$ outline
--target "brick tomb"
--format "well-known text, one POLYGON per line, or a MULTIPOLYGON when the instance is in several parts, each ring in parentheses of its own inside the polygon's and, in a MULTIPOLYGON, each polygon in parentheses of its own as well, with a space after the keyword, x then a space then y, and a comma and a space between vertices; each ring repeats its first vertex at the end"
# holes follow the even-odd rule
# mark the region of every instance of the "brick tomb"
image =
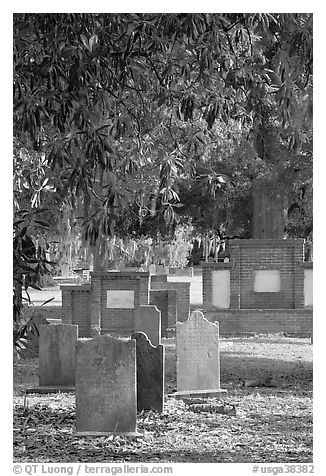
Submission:
POLYGON ((78 338, 89 337, 101 334, 108 334, 120 336, 130 336, 130 333, 135 331, 135 321, 136 313, 140 306, 155 305, 161 313, 161 336, 166 337, 169 331, 175 329, 176 321, 184 321, 188 318, 190 309, 190 282, 169 282, 166 275, 160 275, 150 276, 149 272, 126 271, 112 271, 108 272, 91 272, 91 283, 80 285, 62 285, 62 323, 67 324, 77 324, 79 329, 78 338))
POLYGON ((233 240, 229 242, 230 254, 230 261, 222 263, 206 263, 203 267, 203 308, 206 318, 212 321, 219 321, 221 334, 244 332, 268 333, 281 332, 310 335, 312 326, 312 263, 304 262, 304 240, 251 240, 233 240))

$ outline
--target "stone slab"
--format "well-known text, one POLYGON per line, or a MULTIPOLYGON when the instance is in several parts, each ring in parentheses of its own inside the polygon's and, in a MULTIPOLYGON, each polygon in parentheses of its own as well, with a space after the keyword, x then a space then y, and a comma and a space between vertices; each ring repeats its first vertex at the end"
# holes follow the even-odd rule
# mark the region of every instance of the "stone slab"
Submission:
POLYGON ((151 344, 156 347, 161 344, 161 313, 155 305, 140 305, 135 314, 135 321, 134 332, 143 332, 148 338, 151 344))
POLYGON ((215 392, 220 390, 220 371, 219 348, 219 326, 217 322, 213 323, 206 319, 201 311, 194 311, 188 319, 184 323, 177 322, 176 329, 177 372, 177 392, 183 392, 206 391, 213 388, 215 392))
POLYGON ((136 341, 131 339, 119 339, 106 334, 89 339, 78 339, 76 346, 76 436, 86 435, 91 436, 118 434, 128 435, 137 433, 136 422, 136 341))
POLYGON ((62 324, 58 325, 41 325, 39 329, 39 387, 47 387, 74 386, 75 382, 75 371, 76 367, 75 352, 75 346, 78 335, 78 326, 70 324, 62 324))
POLYGON ((26 389, 26 393, 29 394, 40 393, 38 394, 55 393, 66 393, 75 392, 75 386, 66 386, 68 387, 62 386, 58 387, 44 386, 43 386, 38 387, 26 389))
POLYGON ((168 395, 169 397, 173 397, 177 399, 181 399, 184 397, 188 397, 209 398, 213 397, 219 399, 224 396, 227 392, 227 390, 222 389, 216 390, 218 389, 208 389, 204 391, 203 390, 193 391, 181 391, 173 393, 168 395))
POLYGON ((132 334, 131 338, 136 341, 137 384, 137 411, 139 412, 145 410, 153 410, 161 413, 163 411, 164 397, 164 347, 162 344, 154 347, 143 332, 137 332, 132 334))
POLYGON ((119 433, 111 432, 100 432, 92 431, 94 432, 80 431, 74 431, 72 435, 78 437, 82 436, 84 437, 91 436, 89 437, 114 436, 123 435, 124 437, 137 438, 143 438, 144 434, 137 432, 123 432, 125 433, 117 432, 119 433))
POLYGON ((130 290, 107 290, 107 300, 106 307, 114 309, 134 309, 135 305, 134 304, 134 291, 130 290))

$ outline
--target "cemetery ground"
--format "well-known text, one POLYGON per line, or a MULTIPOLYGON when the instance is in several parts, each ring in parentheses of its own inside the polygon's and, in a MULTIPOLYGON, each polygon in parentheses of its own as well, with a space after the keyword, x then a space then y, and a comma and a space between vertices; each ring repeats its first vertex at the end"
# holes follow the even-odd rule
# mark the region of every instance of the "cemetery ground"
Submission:
POLYGON ((188 405, 181 400, 168 396, 176 390, 176 369, 175 338, 162 339, 166 351, 165 368, 165 406, 162 415, 151 411, 138 414, 137 421, 138 431, 143 434, 142 438, 128 439, 122 436, 89 438, 73 436, 75 418, 75 393, 43 394, 29 394, 24 397, 25 388, 38 386, 38 358, 27 358, 14 363, 14 462, 42 462, 57 463, 87 462, 92 463, 103 462, 154 463, 181 462, 238 463, 266 462, 271 463, 312 463, 312 346, 309 338, 296 338, 280 335, 256 336, 220 338, 221 387, 228 391, 220 401, 209 399, 207 403, 222 405, 224 413, 198 410, 209 409, 198 405, 188 405), (272 377, 268 386, 244 386, 244 382, 254 385, 266 381, 266 377, 272 377))

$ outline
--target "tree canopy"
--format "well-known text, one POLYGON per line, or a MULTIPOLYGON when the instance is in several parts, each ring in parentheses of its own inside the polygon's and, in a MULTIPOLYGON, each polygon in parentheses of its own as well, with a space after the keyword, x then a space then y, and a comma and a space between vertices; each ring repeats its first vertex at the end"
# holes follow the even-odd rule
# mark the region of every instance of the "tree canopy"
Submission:
POLYGON ((311 195, 312 124, 312 14, 248 13, 228 14, 210 13, 36 14, 14 14, 14 132, 15 186, 17 207, 22 208, 27 198, 35 208, 47 201, 52 203, 51 222, 57 222, 61 202, 68 201, 82 221, 84 237, 93 247, 103 237, 132 229, 141 232, 160 222, 160 216, 168 224, 187 214, 199 222, 204 220, 204 227, 229 227, 228 233, 248 233, 252 212, 247 206, 253 182, 258 181, 263 188, 270 184, 289 196, 290 232, 304 235, 312 224, 308 205, 311 195))

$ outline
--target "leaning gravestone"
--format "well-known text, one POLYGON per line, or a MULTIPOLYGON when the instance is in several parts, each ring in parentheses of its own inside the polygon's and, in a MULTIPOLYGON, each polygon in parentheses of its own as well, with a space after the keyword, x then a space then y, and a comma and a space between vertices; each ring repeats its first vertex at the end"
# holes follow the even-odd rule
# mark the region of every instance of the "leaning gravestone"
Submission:
POLYGON ((32 389, 27 389, 26 393, 44 393, 74 391, 76 362, 75 359, 75 346, 78 334, 78 325, 64 325, 41 325, 39 328, 39 387, 32 389))
POLYGON ((153 410, 159 412, 163 412, 164 390, 164 346, 161 344, 156 347, 154 347, 143 332, 137 332, 132 334, 131 339, 136 339, 136 352, 137 374, 137 411, 139 412, 143 410, 153 410))
POLYGON ((156 306, 152 305, 140 305, 135 314, 135 323, 134 328, 135 332, 141 332, 145 333, 152 345, 156 346, 160 345, 161 341, 161 313, 156 306))
POLYGON ((176 328, 177 368, 177 392, 172 395, 177 397, 190 396, 209 396, 220 397, 221 394, 227 392, 220 389, 220 371, 219 348, 219 326, 217 322, 211 323, 206 319, 201 311, 194 311, 188 319, 184 323, 177 322, 176 328))
POLYGON ((116 338, 109 335, 103 335, 88 339, 78 339, 76 346, 76 436, 103 436, 115 434, 122 434, 128 436, 138 436, 136 429, 136 344, 134 340, 116 338))

